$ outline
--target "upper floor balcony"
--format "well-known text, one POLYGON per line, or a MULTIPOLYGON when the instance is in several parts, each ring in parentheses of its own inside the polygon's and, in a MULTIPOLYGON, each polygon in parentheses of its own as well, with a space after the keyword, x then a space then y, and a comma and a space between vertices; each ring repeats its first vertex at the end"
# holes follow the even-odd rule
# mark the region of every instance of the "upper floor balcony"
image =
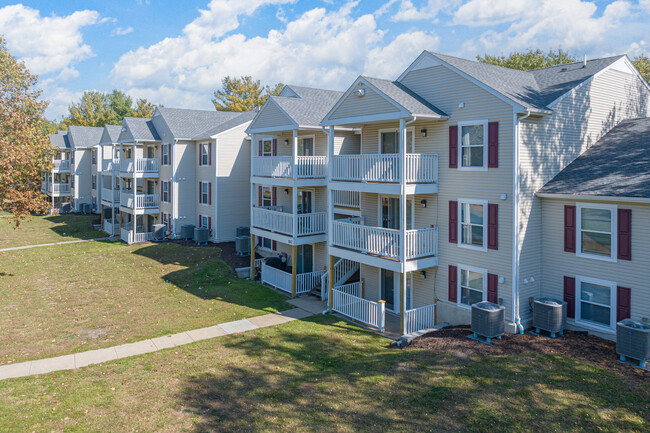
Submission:
POLYGON ((426 228, 406 230, 404 236, 400 230, 364 225, 361 217, 332 222, 332 232, 330 236, 331 254, 377 267, 383 268, 397 272, 408 272, 438 265, 438 228, 433 226, 426 228))
POLYGON ((150 214, 159 213, 160 199, 159 194, 149 194, 137 193, 135 194, 131 191, 122 191, 120 194, 120 206, 125 211, 140 214, 150 214))
POLYGON ((71 161, 69 160, 55 160, 57 159, 53 160, 54 166, 52 169, 53 172, 57 172, 61 173, 66 172, 70 172, 71 166, 71 161))
POLYGON ((253 234, 273 239, 281 242, 298 245, 306 243, 321 242, 326 240, 327 224, 327 212, 316 212, 300 214, 296 214, 288 212, 283 212, 282 206, 269 206, 267 207, 257 207, 253 208, 252 230, 253 234))
POLYGON ((102 171, 105 172, 117 171, 120 170, 120 164, 119 159, 106 159, 102 160, 102 171))
POLYGON ((342 190, 396 194, 400 193, 402 175, 406 178, 407 194, 424 193, 438 193, 438 154, 422 154, 412 153, 406 154, 406 169, 404 174, 402 168, 399 154, 392 153, 390 154, 372 154, 338 155, 333 157, 332 164, 332 188, 342 190))
POLYGON ((69 183, 49 182, 44 182, 42 185, 42 192, 46 193, 52 196, 69 196, 71 193, 71 187, 69 183))
POLYGON ((159 160, 156 158, 137 158, 135 159, 124 159, 120 160, 120 171, 124 177, 125 174, 134 174, 143 177, 159 177, 159 160))
POLYGON ((101 201, 110 204, 120 204, 120 189, 102 188, 101 193, 101 201))
POLYGON ((295 184, 302 186, 312 185, 311 186, 325 185, 325 181, 327 174, 327 156, 297 156, 295 163, 292 156, 258 156, 253 158, 251 177, 258 178, 255 183, 269 183, 277 185, 284 185, 289 186, 295 184))

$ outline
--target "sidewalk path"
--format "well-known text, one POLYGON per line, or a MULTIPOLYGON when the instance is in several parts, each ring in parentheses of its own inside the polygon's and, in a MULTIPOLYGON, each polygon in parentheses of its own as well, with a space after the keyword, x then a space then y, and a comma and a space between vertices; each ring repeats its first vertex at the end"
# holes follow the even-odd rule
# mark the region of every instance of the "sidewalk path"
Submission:
POLYGON ((87 242, 97 241, 104 240, 110 240, 112 237, 101 237, 103 238, 84 239, 80 240, 66 241, 52 243, 32 245, 13 247, 8 248, 0 249, 0 252, 10 251, 41 247, 58 245, 67 244, 87 242))
POLYGON ((319 313, 323 310, 322 304, 318 301, 307 298, 299 298, 287 301, 298 307, 290 310, 220 324, 212 326, 122 345, 51 358, 30 361, 0 366, 0 380, 53 372, 63 370, 70 370, 90 365, 143 354, 199 341, 276 325, 311 316, 319 313))

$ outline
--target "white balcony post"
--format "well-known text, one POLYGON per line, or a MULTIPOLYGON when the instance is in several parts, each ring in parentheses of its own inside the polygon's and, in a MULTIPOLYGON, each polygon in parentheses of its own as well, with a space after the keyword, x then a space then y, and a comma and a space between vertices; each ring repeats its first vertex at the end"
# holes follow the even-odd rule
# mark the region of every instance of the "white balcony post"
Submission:
POLYGON ((292 190, 292 197, 293 203, 292 207, 293 211, 293 233, 294 239, 297 238, 298 232, 298 225, 297 202, 297 191, 296 182, 298 178, 298 130, 294 129, 293 131, 292 148, 292 154, 293 158, 292 165, 292 175, 294 183, 292 190))
POLYGON ((406 151, 407 151, 405 119, 400 119, 399 124, 399 152, 400 171, 399 175, 400 179, 401 194, 400 199, 400 232, 399 236, 400 240, 399 244, 400 248, 399 252, 402 272, 400 276, 401 280, 400 301, 400 333, 403 335, 405 327, 405 307, 407 283, 407 275, 405 271, 406 255, 406 229, 407 223, 406 216, 407 208, 406 185, 406 151))
MULTIPOLYGON (((330 126, 327 131, 328 139, 328 148, 326 164, 327 164, 327 180, 328 184, 332 181, 334 146, 334 127, 330 126)), ((327 191, 327 201, 328 211, 327 216, 328 232, 328 243, 327 241, 328 248, 332 243, 332 232, 333 228, 332 223, 334 219, 334 207, 333 196, 334 192, 328 186, 327 191)), ((332 273, 332 269, 327 269, 330 273, 330 280, 332 273)))

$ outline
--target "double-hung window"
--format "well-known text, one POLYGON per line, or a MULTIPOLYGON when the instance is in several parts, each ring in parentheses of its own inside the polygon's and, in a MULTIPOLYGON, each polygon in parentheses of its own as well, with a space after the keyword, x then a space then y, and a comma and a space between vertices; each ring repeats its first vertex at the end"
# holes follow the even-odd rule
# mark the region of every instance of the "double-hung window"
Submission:
POLYGON ((578 322, 588 325, 613 329, 616 320, 614 304, 616 305, 615 295, 616 293, 616 285, 614 282, 584 277, 576 276, 576 283, 577 300, 576 311, 576 317, 578 322))
POLYGON ((162 165, 164 165, 166 166, 170 164, 169 157, 170 144, 163 144, 162 147, 162 165))
POLYGON ((459 136, 458 141, 460 149, 458 153, 459 163, 458 168, 468 170, 487 170, 487 121, 479 121, 477 122, 467 122, 459 123, 458 132, 459 136))
POLYGON ((167 203, 170 201, 169 198, 170 182, 168 181, 163 181, 162 184, 162 201, 167 203))
POLYGON ((487 270, 462 265, 458 265, 458 279, 460 296, 457 297, 459 305, 470 306, 475 303, 484 301, 486 298, 487 270))
POLYGON ((92 164, 96 164, 97 160, 97 150, 92 150, 91 155, 92 160, 92 164))
POLYGON ((97 178, 96 175, 92 175, 91 180, 91 187, 92 189, 96 189, 97 178))
POLYGON ((201 164, 199 165, 205 166, 210 165, 209 144, 210 143, 201 143, 200 146, 200 154, 201 164))
POLYGON ((263 139, 262 155, 260 156, 273 156, 273 140, 271 139, 266 139, 264 141, 263 139))
POLYGON ((615 205, 595 204, 577 204, 577 227, 578 231, 577 242, 577 254, 580 256, 608 260, 616 260, 616 246, 617 241, 615 231, 617 214, 615 205))
POLYGON ((200 182, 200 203, 203 204, 209 204, 210 199, 209 198, 209 182, 200 182))
POLYGON ((487 201, 463 200, 462 198, 459 202, 459 233, 460 245, 465 247, 486 250, 486 239, 487 201))
POLYGON ((210 228, 209 225, 209 220, 208 216, 204 215, 199 215, 199 224, 201 228, 210 228))

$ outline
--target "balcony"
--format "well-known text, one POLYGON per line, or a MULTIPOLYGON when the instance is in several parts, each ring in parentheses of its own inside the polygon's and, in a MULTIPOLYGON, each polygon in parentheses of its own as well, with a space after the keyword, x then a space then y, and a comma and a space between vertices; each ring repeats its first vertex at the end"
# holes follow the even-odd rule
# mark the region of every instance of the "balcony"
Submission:
POLYGON ((115 223, 113 224, 110 219, 105 219, 103 222, 103 231, 109 234, 113 235, 118 233, 120 229, 119 224, 120 223, 115 223))
POLYGON ((253 157, 252 172, 253 177, 276 179, 281 182, 275 182, 280 185, 284 184, 289 185, 293 180, 295 175, 296 180, 305 185, 314 184, 314 180, 321 180, 315 184, 323 184, 327 174, 326 156, 297 156, 297 164, 293 164, 293 156, 276 156, 274 157, 253 157))
MULTIPOLYGON (((394 193, 384 188, 392 186, 397 191, 402 178, 399 154, 362 154, 358 155, 342 155, 334 156, 332 162, 332 182, 337 183, 333 188, 356 191, 394 193)), ((418 193, 436 193, 438 184, 438 154, 406 154, 406 182, 410 189, 409 194, 418 193)))
POLYGON ((55 195, 64 196, 70 195, 71 189, 70 184, 66 183, 47 183, 46 188, 47 194, 51 195, 55 195))
POLYGON ((101 193, 101 200, 108 203, 112 203, 116 204, 120 203, 120 190, 116 189, 102 188, 101 193))
POLYGON ((70 170, 71 165, 70 160, 53 160, 54 166, 55 167, 51 170, 54 172, 69 172, 70 170))
MULTIPOLYGON (((294 214, 281 211, 282 207, 276 206, 274 207, 259 207, 253 208, 253 221, 252 226, 269 232, 291 237, 303 237, 319 235, 325 235, 327 228, 327 212, 322 212, 308 213, 295 215, 295 219, 296 225, 294 226, 294 214)), ((286 243, 287 239, 277 239, 286 243)))
POLYGON ((364 225, 351 222, 335 221, 332 224, 331 246, 342 249, 335 255, 379 267, 384 266, 388 269, 400 272, 411 271, 437 265, 438 227, 409 230, 406 231, 406 238, 402 240, 402 232, 398 230, 364 225), (406 261, 404 268, 392 265, 390 262, 399 264, 402 258, 403 248, 406 261), (348 251, 352 254, 344 254, 348 251))
MULTIPOLYGON (((292 295, 292 289, 293 285, 292 278, 293 278, 292 273, 281 270, 270 266, 263 262, 261 266, 261 276, 262 282, 270 285, 288 293, 292 295)), ((296 274, 296 284, 295 295, 298 295, 310 292, 320 283, 324 270, 307 273, 296 274)))
POLYGON ((157 177, 159 170, 159 163, 158 159, 154 158, 136 158, 135 161, 132 159, 124 159, 120 160, 120 172, 125 173, 133 173, 137 174, 150 175, 147 177, 157 177))
POLYGON ((139 243, 153 240, 153 232, 139 232, 141 231, 135 232, 127 228, 123 228, 120 230, 121 240, 128 244, 139 243))
POLYGON ((120 195, 120 206, 128 209, 129 210, 133 210, 137 213, 158 213, 160 203, 159 194, 135 194, 127 192, 122 192, 120 195))
POLYGON ((120 165, 119 160, 116 159, 112 160, 106 159, 102 161, 102 171, 107 172, 112 171, 116 171, 120 169, 120 165))

